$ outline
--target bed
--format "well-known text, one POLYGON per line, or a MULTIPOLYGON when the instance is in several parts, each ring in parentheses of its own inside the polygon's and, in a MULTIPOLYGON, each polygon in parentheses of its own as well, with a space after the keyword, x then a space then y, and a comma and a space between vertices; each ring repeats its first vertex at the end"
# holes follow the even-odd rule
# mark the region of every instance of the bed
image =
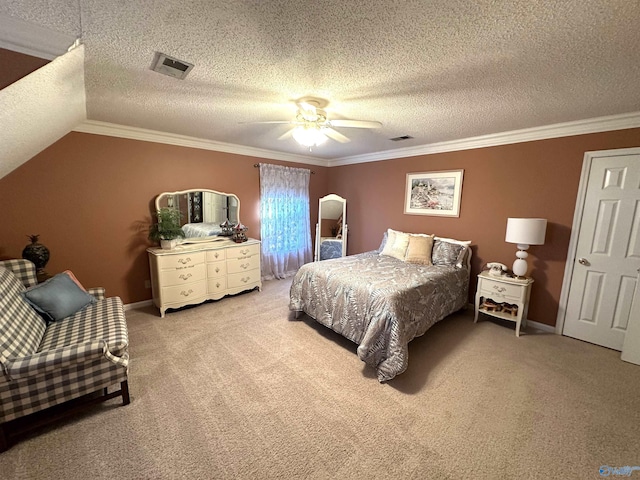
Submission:
POLYGON ((389 381, 408 367, 408 343, 413 339, 424 334, 434 324, 467 305, 471 253, 469 243, 432 236, 429 260, 418 263, 407 261, 409 249, 398 248, 395 255, 390 255, 389 240, 384 238, 380 250, 303 265, 292 279, 289 309, 298 313, 304 312, 321 324, 332 329, 358 345, 357 356, 376 370, 379 382, 389 381))

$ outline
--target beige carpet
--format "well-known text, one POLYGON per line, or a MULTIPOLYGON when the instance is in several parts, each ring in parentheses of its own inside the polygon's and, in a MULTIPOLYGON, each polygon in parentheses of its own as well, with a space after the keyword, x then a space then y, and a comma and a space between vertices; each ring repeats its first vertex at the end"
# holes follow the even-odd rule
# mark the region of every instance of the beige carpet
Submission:
POLYGON ((552 334, 529 334, 516 339, 512 326, 494 324, 489 320, 473 325, 471 314, 451 316, 411 343, 409 370, 387 384, 379 384, 374 373, 355 356, 355 345, 309 319, 293 320, 288 310, 289 280, 266 282, 262 292, 253 292, 158 317, 154 308, 128 312, 131 358, 130 377, 131 405, 121 408, 117 399, 25 436, 0 456, 0 479, 163 479, 274 478, 351 479, 366 478, 423 479, 600 478, 599 466, 640 466, 640 368, 621 361, 617 352, 552 334))

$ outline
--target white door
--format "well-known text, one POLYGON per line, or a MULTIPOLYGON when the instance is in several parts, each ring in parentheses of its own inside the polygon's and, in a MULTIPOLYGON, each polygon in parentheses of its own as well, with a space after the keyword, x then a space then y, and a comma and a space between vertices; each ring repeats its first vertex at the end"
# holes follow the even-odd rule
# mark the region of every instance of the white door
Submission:
POLYGON ((633 149, 629 154, 604 153, 591 159, 578 236, 562 334, 617 350, 622 350, 629 324, 633 301, 637 287, 640 256, 640 151, 633 149))
POLYGON ((639 365, 640 365, 640 280, 636 288, 636 292, 630 315, 629 324, 625 337, 621 358, 622 360, 639 365))

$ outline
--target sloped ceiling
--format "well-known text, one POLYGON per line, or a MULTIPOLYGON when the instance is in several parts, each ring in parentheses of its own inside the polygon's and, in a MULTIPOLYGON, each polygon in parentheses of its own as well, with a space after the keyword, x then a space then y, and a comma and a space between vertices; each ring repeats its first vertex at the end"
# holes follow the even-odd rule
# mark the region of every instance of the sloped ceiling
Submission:
POLYGON ((86 104, 84 82, 84 46, 80 46, 45 65, 32 73, 0 90, 0 135, 2 148, 0 154, 0 178, 5 176, 75 128, 80 123, 86 120, 86 104))
POLYGON ((575 0, 551 1, 536 0, 492 1, 484 0, 402 1, 374 0, 358 2, 335 0, 308 2, 286 0, 205 2, 176 0, 105 1, 101 0, 2 0, 0 13, 81 38, 85 48, 85 79, 87 116, 90 120, 171 133, 224 143, 324 159, 335 159, 398 150, 521 129, 640 111, 640 1, 575 0), (384 127, 377 130, 337 129, 352 140, 344 145, 331 141, 310 151, 296 144, 293 139, 277 140, 289 127, 285 125, 243 124, 247 122, 294 119, 296 99, 309 95, 327 98, 329 117, 380 121, 384 127), (157 51, 196 65, 185 80, 177 80, 149 70, 157 51), (389 140, 402 134, 415 137, 402 143, 389 140))

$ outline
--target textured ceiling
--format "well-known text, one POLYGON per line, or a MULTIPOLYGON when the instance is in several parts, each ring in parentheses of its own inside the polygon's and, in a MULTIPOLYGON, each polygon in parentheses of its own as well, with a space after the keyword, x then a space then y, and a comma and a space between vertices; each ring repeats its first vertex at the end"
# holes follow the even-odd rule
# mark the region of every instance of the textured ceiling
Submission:
POLYGON ((118 0, 2 0, 1 13, 82 38, 85 48, 85 81, 88 119, 241 145, 329 159, 434 143, 589 118, 640 111, 640 0, 543 0, 344 1, 256 0, 252 1, 118 0), (241 122, 294 119, 295 99, 310 95, 327 98, 329 117, 381 121, 383 128, 376 130, 336 128, 353 141, 342 145, 331 140, 310 152, 290 139, 277 140, 289 127, 285 125, 246 125, 241 122), (185 80, 177 80, 149 70, 156 51, 196 64, 185 80), (390 142, 390 138, 409 134, 414 140, 390 142))

